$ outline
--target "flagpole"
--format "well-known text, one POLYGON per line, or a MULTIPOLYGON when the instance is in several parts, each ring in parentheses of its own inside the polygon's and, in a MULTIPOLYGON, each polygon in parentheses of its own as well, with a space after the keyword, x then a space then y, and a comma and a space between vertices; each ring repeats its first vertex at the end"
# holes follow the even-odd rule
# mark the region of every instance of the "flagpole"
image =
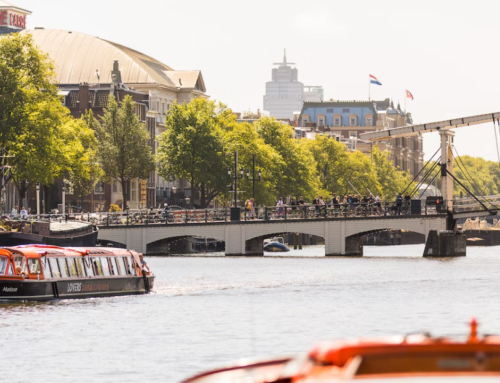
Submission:
POLYGON ((406 88, 405 90, 405 99, 404 97, 405 103, 404 102, 405 115, 406 113, 406 107, 407 93, 406 88))
POLYGON ((369 76, 369 96, 368 101, 370 101, 371 93, 370 95, 371 85, 371 80, 369 76))

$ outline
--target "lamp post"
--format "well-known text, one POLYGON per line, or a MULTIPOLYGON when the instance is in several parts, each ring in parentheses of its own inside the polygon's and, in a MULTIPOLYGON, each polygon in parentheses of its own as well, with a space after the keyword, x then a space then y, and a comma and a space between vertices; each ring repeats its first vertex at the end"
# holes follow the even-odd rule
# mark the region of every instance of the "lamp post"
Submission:
POLYGON ((172 186, 172 195, 173 193, 172 197, 174 205, 176 204, 176 196, 177 188, 176 186, 172 186))
POLYGON ((40 183, 38 182, 36 182, 36 197, 37 215, 37 219, 39 219, 40 211, 40 183))
POLYGON ((186 208, 188 208, 190 202, 190 198, 188 197, 186 197, 185 200, 186 208))
POLYGON ((247 179, 252 181, 252 187, 253 185, 252 192, 252 196, 254 200, 254 204, 255 202, 255 183, 256 181, 260 181, 262 176, 262 170, 259 169, 258 174, 258 178, 255 178, 255 163, 256 157, 257 156, 253 155, 253 163, 252 178, 250 178, 250 171, 247 169, 246 173, 247 179))
POLYGON ((238 179, 243 179, 244 173, 244 172, 243 168, 240 169, 240 173, 238 175, 238 154, 237 150, 234 154, 234 177, 232 177, 231 172, 232 174, 231 168, 228 168, 228 177, 233 180, 234 180, 234 207, 231 208, 231 221, 239 221, 240 219, 240 209, 237 205, 237 183, 238 179))
POLYGON ((66 185, 63 181, 62 186, 62 213, 64 216, 65 212, 65 195, 66 189, 66 185))

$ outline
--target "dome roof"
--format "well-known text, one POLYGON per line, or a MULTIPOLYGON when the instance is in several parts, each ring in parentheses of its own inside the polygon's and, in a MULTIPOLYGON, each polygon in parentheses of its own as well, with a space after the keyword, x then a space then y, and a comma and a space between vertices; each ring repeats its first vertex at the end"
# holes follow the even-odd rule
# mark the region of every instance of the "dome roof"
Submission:
POLYGON ((63 30, 37 29, 22 31, 32 35, 35 43, 42 51, 46 52, 55 63, 57 84, 102 83, 112 83, 111 74, 113 63, 117 59, 120 67, 122 82, 126 84, 158 84, 174 88, 184 88, 189 87, 194 88, 198 85, 201 91, 206 91, 199 71, 175 71, 170 67, 151 57, 134 50, 118 44, 82 33, 63 30), (183 78, 180 85, 176 80, 179 76, 183 78), (100 79, 97 78, 96 70, 100 71, 100 79), (200 80, 201 84, 196 84, 200 80))

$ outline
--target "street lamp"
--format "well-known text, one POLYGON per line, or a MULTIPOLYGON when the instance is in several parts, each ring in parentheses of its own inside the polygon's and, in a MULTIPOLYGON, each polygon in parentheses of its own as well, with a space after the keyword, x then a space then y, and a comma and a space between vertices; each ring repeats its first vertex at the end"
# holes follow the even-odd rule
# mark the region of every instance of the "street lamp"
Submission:
POLYGON ((37 219, 39 219, 40 211, 40 183, 38 182, 36 182, 36 196, 37 214, 37 219))
POLYGON ((250 172, 247 168, 246 174, 247 178, 250 182, 251 179, 253 186, 252 192, 252 196, 254 199, 254 205, 255 203, 255 183, 256 181, 260 181, 262 176, 262 170, 259 170, 258 173, 258 178, 255 178, 255 163, 256 157, 257 156, 253 155, 253 163, 252 178, 250 178, 250 172))
POLYGON ((190 202, 190 198, 188 197, 186 197, 185 200, 186 208, 188 208, 190 202))
POLYGON ((239 179, 243 179, 244 175, 244 169, 242 168, 240 169, 240 173, 238 176, 238 153, 237 150, 234 154, 234 177, 231 176, 232 171, 229 167, 228 171, 228 177, 233 180, 234 180, 234 207, 231 208, 231 221, 239 221, 240 219, 240 209, 237 205, 237 180, 239 179))
POLYGON ((172 197, 174 205, 176 202, 176 196, 177 188, 176 186, 172 186, 171 190, 172 189, 173 196, 172 197))
POLYGON ((62 213, 64 216, 65 212, 65 195, 66 189, 66 185, 63 181, 62 186, 62 213))

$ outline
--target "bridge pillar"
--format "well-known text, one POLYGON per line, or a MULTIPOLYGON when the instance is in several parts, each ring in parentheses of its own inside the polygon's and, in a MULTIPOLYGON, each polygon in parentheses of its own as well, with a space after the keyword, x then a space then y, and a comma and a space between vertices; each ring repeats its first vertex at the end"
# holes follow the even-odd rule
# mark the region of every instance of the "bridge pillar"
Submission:
POLYGON ((441 231, 431 230, 428 236, 423 256, 426 257, 451 257, 466 256, 466 242, 467 238, 465 234, 461 233, 455 233, 451 231, 441 231))

